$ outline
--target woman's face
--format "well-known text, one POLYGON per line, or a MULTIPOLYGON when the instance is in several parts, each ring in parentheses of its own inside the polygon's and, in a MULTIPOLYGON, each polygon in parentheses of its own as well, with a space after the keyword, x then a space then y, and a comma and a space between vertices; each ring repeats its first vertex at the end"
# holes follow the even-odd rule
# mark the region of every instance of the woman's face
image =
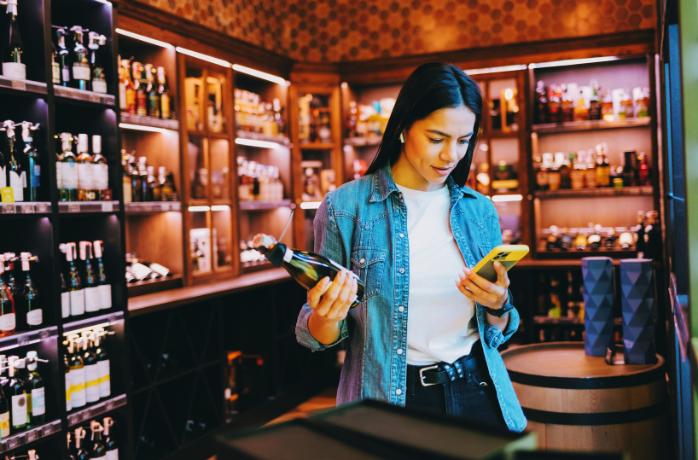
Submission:
POLYGON ((439 109, 423 119, 416 121, 404 134, 405 141, 401 157, 397 164, 400 177, 395 179, 402 185, 420 190, 433 190, 442 187, 453 170, 466 154, 473 132, 476 116, 470 109, 462 105, 458 107, 439 109))

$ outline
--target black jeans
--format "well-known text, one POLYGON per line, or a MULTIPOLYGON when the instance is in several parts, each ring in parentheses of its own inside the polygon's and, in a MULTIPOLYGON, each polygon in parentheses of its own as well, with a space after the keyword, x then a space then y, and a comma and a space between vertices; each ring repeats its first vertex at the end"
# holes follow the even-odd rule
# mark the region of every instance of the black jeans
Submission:
POLYGON ((466 369, 464 378, 438 385, 424 387, 420 382, 419 369, 423 366, 414 366, 408 365, 406 407, 439 415, 447 415, 461 418, 476 424, 489 426, 501 429, 507 429, 496 396, 494 386, 489 376, 483 354, 480 341, 473 345, 470 355, 460 359, 466 369))

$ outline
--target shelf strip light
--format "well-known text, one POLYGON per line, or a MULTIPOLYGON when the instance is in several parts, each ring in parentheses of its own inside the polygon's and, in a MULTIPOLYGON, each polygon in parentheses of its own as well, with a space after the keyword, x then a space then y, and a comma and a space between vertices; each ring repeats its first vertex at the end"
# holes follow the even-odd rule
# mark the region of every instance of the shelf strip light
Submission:
POLYGON ((235 143, 239 145, 269 149, 277 149, 282 147, 282 145, 276 142, 245 138, 239 138, 239 137, 235 139, 235 143))
POLYGON ((508 66, 503 66, 484 68, 465 70, 465 73, 469 75, 476 75, 493 73, 508 72, 519 71, 528 69, 526 65, 506 65, 508 66))
POLYGON ((571 59, 529 64, 529 68, 533 69, 548 68, 564 66, 579 65, 609 62, 620 60, 620 57, 616 56, 608 56, 604 57, 589 58, 577 59, 571 59))
POLYGON ((232 67, 231 63, 225 60, 208 55, 191 50, 182 47, 176 46, 176 51, 183 54, 202 60, 227 68, 232 67))
POLYGON ((262 79, 284 86, 289 86, 290 82, 281 77, 265 72, 248 67, 238 64, 233 64, 233 69, 238 72, 253 76, 262 79))
POLYGON ((161 133, 163 134, 172 131, 165 128, 153 127, 141 125, 126 123, 119 123, 119 127, 123 129, 137 131, 150 132, 161 133))
POLYGON ((215 212, 220 211, 228 211, 230 210, 230 206, 228 205, 213 205, 212 207, 211 205, 211 210, 215 212))
POLYGON ((205 205, 201 205, 199 206, 189 206, 188 209, 189 212, 206 212, 211 210, 211 208, 209 206, 205 205))
POLYGON ((508 195, 495 195, 492 197, 492 201, 495 202, 515 202, 522 201, 524 197, 520 194, 510 194, 508 195))
POLYGON ((168 49, 173 49, 175 48, 172 44, 133 32, 120 28, 116 28, 117 34, 132 38, 137 40, 157 46, 168 49))
POLYGON ((314 210, 319 208, 322 202, 320 201, 305 201, 307 202, 302 202, 300 205, 301 209, 308 210, 314 210))

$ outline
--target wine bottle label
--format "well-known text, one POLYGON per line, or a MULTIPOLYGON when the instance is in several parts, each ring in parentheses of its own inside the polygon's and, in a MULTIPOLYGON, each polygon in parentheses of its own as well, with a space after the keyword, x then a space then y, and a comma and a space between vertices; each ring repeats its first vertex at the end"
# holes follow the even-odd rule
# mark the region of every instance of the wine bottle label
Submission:
POLYGON ((71 371, 71 403, 73 408, 79 408, 85 406, 86 402, 85 379, 85 368, 75 369, 71 371))
POLYGON ((161 117, 165 119, 169 119, 171 116, 170 97, 166 94, 162 94, 161 97, 160 101, 161 105, 161 117))
POLYGON ((100 398, 100 379, 99 372, 100 370, 98 364, 94 364, 85 366, 85 379, 86 399, 88 403, 97 402, 100 398))
POLYGON ((27 312, 26 320, 28 325, 33 326, 40 326, 43 322, 43 311, 40 307, 27 312))
POLYGON ((70 300, 71 316, 79 316, 85 314, 85 293, 84 289, 78 289, 80 290, 70 291, 70 300))
POLYGON ((45 390, 42 386, 42 388, 34 389, 31 390, 31 413, 33 417, 44 415, 46 410, 45 405, 45 390))
POLYGON ((66 404, 66 411, 72 411, 72 371, 70 371, 65 374, 66 404))
POLYGON ((93 79, 92 84, 92 90, 95 92, 105 94, 107 93, 107 84, 105 80, 101 79, 93 79))
POLYGON ((78 188, 78 164, 71 162, 63 162, 61 170, 61 178, 64 189, 73 190, 78 188))
POLYGON ((10 436, 10 413, 9 411, 0 414, 0 439, 6 438, 10 436))
POLYGON ((119 457, 118 448, 114 449, 113 449, 106 452, 106 459, 109 460, 119 460, 119 457))
POLYGON ((86 190, 90 190, 94 189, 94 177, 93 168, 91 163, 80 163, 77 165, 78 183, 78 188, 86 190))
POLYGON ((61 73, 60 66, 58 62, 52 62, 52 82, 55 84, 60 84, 61 80, 61 73))
POLYGON ((12 187, 6 186, 1 188, 0 189, 0 198, 3 203, 14 203, 14 191, 12 187))
POLYGON ((109 188, 108 165, 104 164, 93 164, 94 170, 94 188, 97 190, 105 190, 109 188))
POLYGON ((126 100, 126 90, 125 85, 124 83, 120 81, 119 84, 119 91, 118 89, 119 97, 119 106, 122 111, 126 111, 127 107, 126 100))
POLYGON ((74 80, 90 80, 91 76, 90 68, 87 64, 79 63, 74 63, 72 67, 72 72, 74 80))
POLYGON ((101 299, 98 287, 90 287, 84 289, 85 293, 85 312, 95 312, 100 310, 101 304, 101 299))
POLYGON ((25 64, 20 63, 8 62, 2 62, 2 75, 7 78, 11 79, 26 80, 26 68, 25 64))
POLYGON ((0 188, 5 188, 7 185, 6 166, 0 166, 0 188))
POLYGON ((70 74, 70 69, 68 66, 64 66, 62 70, 62 72, 61 76, 62 82, 69 83, 71 79, 70 74))
POLYGON ((16 429, 24 427, 28 422, 28 411, 26 394, 12 396, 11 400, 12 422, 12 427, 16 429))
POLYGON ((100 299, 100 304, 102 309, 110 309, 112 306, 112 298, 111 285, 109 284, 99 285, 98 287, 100 299))
POLYGON ((61 293, 61 312, 62 318, 66 318, 70 317, 71 313, 70 292, 66 291, 61 293))
POLYGON ((14 198, 15 202, 19 202, 24 201, 24 184, 26 180, 25 172, 22 172, 20 176, 15 171, 10 171, 10 182, 9 186, 13 188, 14 194, 14 198))
POLYGON ((10 331, 14 331, 16 328, 16 320, 15 313, 7 313, 9 314, 0 315, 0 331, 6 332, 10 331))
POLYGON ((101 398, 109 397, 111 395, 110 376, 110 362, 107 358, 107 360, 98 361, 99 373, 99 383, 100 381, 99 389, 101 398))
POLYGON ((290 248, 286 248, 285 255, 284 253, 283 260, 288 263, 292 260, 293 256, 293 252, 290 248))

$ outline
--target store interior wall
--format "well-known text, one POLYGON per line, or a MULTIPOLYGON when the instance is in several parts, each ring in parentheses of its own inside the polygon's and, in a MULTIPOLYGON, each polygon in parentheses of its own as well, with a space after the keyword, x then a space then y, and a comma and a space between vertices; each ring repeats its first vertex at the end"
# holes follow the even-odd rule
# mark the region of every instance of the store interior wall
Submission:
MULTIPOLYGON (((651 29, 656 26, 656 0, 497 0, 283 0, 139 0, 137 1, 192 21, 235 38, 301 62, 328 63, 368 60, 553 39, 570 38, 651 29)), ((122 4, 137 0, 122 0, 122 4)))

